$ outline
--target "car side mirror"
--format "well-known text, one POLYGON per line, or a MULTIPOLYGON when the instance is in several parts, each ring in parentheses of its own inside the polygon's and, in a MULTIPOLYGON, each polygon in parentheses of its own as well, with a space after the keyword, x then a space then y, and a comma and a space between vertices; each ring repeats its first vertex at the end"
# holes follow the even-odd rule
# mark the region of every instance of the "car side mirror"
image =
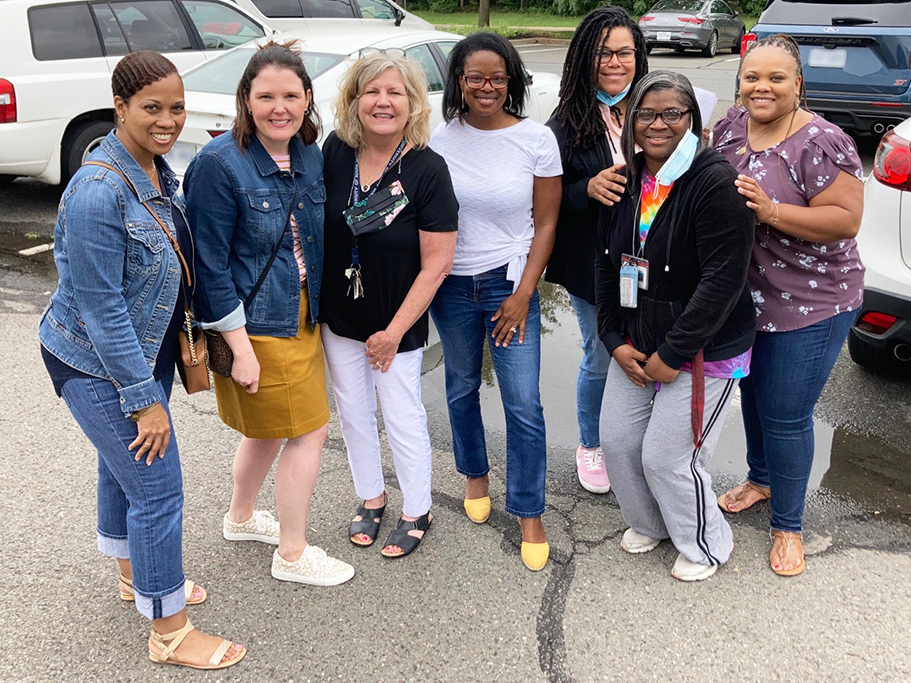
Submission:
POLYGON ((395 22, 394 22, 396 27, 400 26, 405 17, 405 13, 397 7, 393 7, 393 11, 395 22))

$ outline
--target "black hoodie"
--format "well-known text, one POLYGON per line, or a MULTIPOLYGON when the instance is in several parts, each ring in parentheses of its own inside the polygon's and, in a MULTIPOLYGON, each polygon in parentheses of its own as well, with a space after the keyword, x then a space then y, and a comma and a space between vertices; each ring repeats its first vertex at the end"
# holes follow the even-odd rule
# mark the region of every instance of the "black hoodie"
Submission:
MULTIPOLYGON (((677 370, 704 348, 706 362, 733 358, 751 348, 755 337, 755 312, 746 280, 757 219, 735 187, 736 171, 720 154, 706 147, 698 153, 689 170, 675 181, 670 194, 661 206, 651 226, 642 255, 649 263, 648 291, 638 290, 638 308, 622 308, 619 296, 619 272, 622 254, 630 254, 634 243, 638 246, 640 178, 629 178, 627 191, 615 208, 601 211, 598 229, 598 251, 595 267, 595 290, 599 335, 610 354, 628 338, 637 350, 651 356, 656 350, 664 363, 677 370)), ((637 155, 640 169, 644 164, 641 152, 637 155)))

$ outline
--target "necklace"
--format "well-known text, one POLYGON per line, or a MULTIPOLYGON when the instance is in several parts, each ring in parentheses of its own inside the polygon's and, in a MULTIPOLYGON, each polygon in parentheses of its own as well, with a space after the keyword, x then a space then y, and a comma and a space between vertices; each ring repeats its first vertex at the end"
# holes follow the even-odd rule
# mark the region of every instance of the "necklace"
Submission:
MULTIPOLYGON (((751 126, 752 118, 748 116, 747 123, 747 140, 745 144, 736 151, 736 155, 742 156, 746 153, 748 146, 752 148, 755 143, 760 140, 771 132, 777 129, 778 125, 787 115, 785 114, 777 120, 768 128, 757 136, 756 138, 751 140, 751 126)), ((795 108, 792 113, 788 128, 784 137, 787 138, 791 131, 796 114, 799 108, 795 108)))

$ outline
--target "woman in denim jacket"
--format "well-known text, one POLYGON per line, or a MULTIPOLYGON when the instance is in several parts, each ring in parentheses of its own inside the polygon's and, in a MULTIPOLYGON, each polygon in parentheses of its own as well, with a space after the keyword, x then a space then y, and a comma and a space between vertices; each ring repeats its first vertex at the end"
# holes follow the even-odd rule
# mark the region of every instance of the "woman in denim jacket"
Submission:
POLYGON ((63 195, 55 228, 55 258, 60 281, 38 328, 43 357, 55 387, 98 453, 98 549, 117 560, 121 568, 120 595, 153 622, 149 648, 151 661, 203 668, 224 668, 237 663, 247 653, 243 646, 193 630, 184 606, 204 602, 207 592, 184 577, 181 556, 183 498, 181 469, 168 406, 178 334, 184 314, 185 291, 180 279, 193 276, 183 264, 192 259, 192 245, 177 192, 178 182, 163 158, 178 137, 185 120, 183 84, 173 64, 158 53, 142 51, 125 56, 114 70, 112 82, 118 126, 93 154, 88 164, 75 173, 63 195), (169 227, 174 245, 157 221, 169 227))
POLYGON ((317 321, 323 251, 323 206, 325 202, 321 152, 316 144, 320 122, 312 103, 312 83, 298 54, 288 46, 270 42, 253 55, 241 79, 236 96, 237 111, 233 131, 208 143, 187 169, 185 186, 190 222, 198 248, 196 260, 199 312, 203 327, 221 333, 235 356, 230 378, 214 376, 220 419, 244 435, 234 457, 232 499, 223 523, 223 537, 233 541, 253 540, 279 545, 273 556, 272 575, 278 579, 320 585, 335 585, 351 579, 355 568, 306 543, 306 520, 328 426, 329 412, 322 349, 317 321), (256 497, 286 438, 275 474, 275 493, 281 526, 268 511, 254 510, 256 497), (276 257, 248 308, 244 305, 277 245, 276 257))

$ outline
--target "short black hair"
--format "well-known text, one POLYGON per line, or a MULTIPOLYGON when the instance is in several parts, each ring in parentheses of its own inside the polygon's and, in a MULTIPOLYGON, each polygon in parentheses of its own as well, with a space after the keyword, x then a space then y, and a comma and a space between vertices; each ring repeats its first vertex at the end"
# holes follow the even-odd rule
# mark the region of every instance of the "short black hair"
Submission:
POLYGON ((527 96, 526 74, 522 60, 514 46, 502 36, 486 32, 481 32, 470 35, 456 44, 450 55, 443 98, 443 114, 445 121, 449 122, 455 119, 463 120, 467 112, 467 107, 463 104, 462 93, 459 83, 459 78, 463 73, 465 62, 471 54, 481 51, 488 51, 499 55, 504 61, 509 79, 507 90, 507 104, 504 108, 508 113, 520 118, 524 117, 524 109, 527 96))

